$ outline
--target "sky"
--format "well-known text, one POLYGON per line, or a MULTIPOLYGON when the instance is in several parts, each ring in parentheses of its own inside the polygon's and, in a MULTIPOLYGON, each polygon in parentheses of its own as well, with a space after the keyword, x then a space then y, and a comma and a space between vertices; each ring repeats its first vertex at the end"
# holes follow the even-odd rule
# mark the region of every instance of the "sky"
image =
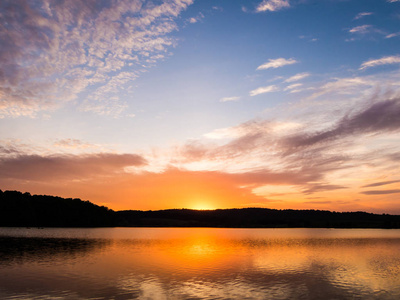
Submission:
POLYGON ((281 209, 310 209, 400 214, 400 0, 81 0, 2 0, 0 4, 0 189, 84 199, 117 210, 130 209, 151 210, 175 208, 208 209, 254 207, 281 209))

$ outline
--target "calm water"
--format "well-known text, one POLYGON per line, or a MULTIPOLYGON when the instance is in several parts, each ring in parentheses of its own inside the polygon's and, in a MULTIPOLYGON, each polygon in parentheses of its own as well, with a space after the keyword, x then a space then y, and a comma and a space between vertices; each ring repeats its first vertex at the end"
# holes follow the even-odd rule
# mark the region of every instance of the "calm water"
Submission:
POLYGON ((400 299, 400 230, 277 229, 230 229, 190 228, 181 229, 161 228, 65 229, 36 229, 0 228, 0 299, 302 299, 400 299))

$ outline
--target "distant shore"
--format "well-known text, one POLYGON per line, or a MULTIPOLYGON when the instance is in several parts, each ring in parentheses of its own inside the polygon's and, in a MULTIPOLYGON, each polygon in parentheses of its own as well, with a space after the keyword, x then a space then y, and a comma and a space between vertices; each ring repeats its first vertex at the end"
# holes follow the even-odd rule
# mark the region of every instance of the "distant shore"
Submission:
POLYGON ((37 228, 48 227, 203 227, 226 228, 394 228, 400 228, 400 215, 376 214, 361 212, 336 212, 317 210, 282 210, 262 208, 223 209, 209 210, 173 209, 153 211, 141 211, 137 210, 115 211, 103 206, 99 206, 85 200, 41 195, 33 195, 16 191, 0 191, 0 227, 33 227, 37 228))

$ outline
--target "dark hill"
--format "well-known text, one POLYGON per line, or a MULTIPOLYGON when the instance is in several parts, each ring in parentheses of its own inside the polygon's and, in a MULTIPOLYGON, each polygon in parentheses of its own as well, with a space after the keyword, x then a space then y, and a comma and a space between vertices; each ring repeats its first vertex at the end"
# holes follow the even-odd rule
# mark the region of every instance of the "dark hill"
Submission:
POLYGON ((39 195, 32 195, 29 193, 23 193, 16 191, 8 191, 2 192, 0 189, 0 226, 25 227, 106 227, 115 225, 115 212, 105 207, 96 205, 88 201, 83 201, 79 199, 67 199, 58 197, 39 195))
POLYGON ((116 226, 127 227, 217 227, 250 228, 304 227, 326 228, 400 228, 400 215, 382 215, 363 212, 335 212, 315 210, 280 210, 261 208, 202 210, 176 209, 153 211, 140 211, 132 210, 115 212, 103 206, 99 206, 87 201, 76 199, 39 195, 33 195, 16 191, 8 191, 2 192, 0 189, 0 226, 31 227, 112 227, 116 226))
POLYGON ((154 211, 122 211, 116 212, 121 226, 142 227, 216 227, 249 228, 306 227, 316 228, 400 228, 400 216, 396 215, 389 215, 385 214, 381 215, 362 212, 335 212, 315 210, 280 210, 261 208, 245 208, 241 209, 196 210, 182 209, 178 209, 154 211))

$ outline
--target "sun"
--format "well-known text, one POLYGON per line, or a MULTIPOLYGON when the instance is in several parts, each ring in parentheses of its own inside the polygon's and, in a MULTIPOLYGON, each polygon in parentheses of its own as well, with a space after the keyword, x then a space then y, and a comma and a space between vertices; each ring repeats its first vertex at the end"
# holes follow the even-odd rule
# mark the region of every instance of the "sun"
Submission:
POLYGON ((212 210, 216 209, 208 205, 195 205, 197 206, 192 206, 192 209, 197 210, 212 210))
POLYGON ((190 209, 199 210, 213 210, 217 209, 208 201, 202 200, 194 200, 193 202, 192 200, 192 205, 190 205, 190 209))

